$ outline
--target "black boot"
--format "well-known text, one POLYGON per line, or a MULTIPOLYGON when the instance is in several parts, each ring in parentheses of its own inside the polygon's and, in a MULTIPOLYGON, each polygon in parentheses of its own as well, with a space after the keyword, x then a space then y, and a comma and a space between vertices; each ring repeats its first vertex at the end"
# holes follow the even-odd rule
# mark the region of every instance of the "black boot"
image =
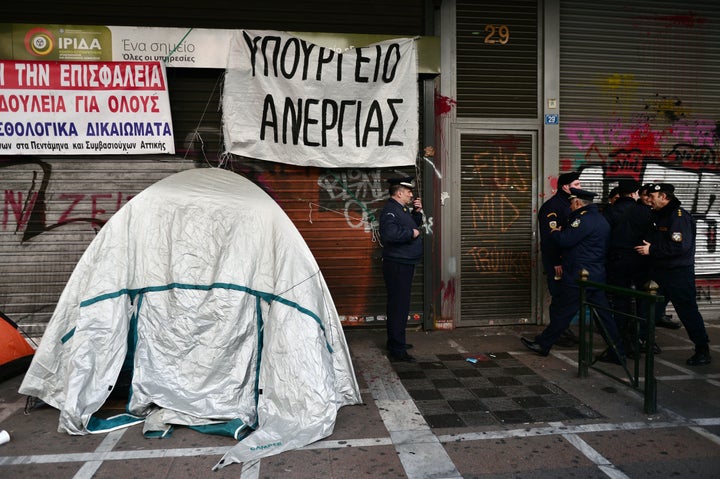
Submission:
POLYGON ((709 346, 706 344, 701 346, 696 346, 694 355, 686 361, 687 365, 691 366, 706 365, 711 363, 711 357, 709 351, 709 346))

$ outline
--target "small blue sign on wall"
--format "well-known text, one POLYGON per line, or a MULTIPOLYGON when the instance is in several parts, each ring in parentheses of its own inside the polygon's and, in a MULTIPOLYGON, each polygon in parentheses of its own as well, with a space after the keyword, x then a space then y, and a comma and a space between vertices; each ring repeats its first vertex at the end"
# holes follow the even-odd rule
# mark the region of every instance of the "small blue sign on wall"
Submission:
POLYGON ((559 124, 559 115, 557 114, 545 114, 545 124, 548 125, 555 125, 559 124))

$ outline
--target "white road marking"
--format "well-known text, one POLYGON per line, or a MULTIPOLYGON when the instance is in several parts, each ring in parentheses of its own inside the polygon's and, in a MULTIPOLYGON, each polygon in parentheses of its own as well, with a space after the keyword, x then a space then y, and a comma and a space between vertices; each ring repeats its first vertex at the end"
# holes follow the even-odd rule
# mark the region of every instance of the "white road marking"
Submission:
POLYGON ((720 437, 701 427, 694 426, 689 428, 698 434, 711 441, 720 446, 720 437))
MULTIPOLYGON (((571 434, 582 434, 602 432, 661 429, 685 427, 702 431, 704 427, 720 425, 720 417, 687 420, 654 422, 604 423, 569 425, 555 422, 547 426, 531 428, 526 427, 517 429, 460 433, 435 436, 440 443, 493 440, 513 438, 551 436, 571 434)), ((180 457, 215 456, 225 454, 232 446, 214 447, 182 448, 76 453, 17 456, 0 456, 0 466, 9 465, 38 464, 138 459, 180 457)), ((393 444, 392 436, 372 438, 339 440, 324 440, 305 446, 301 450, 310 450, 336 448, 384 446, 393 444)), ((394 436, 399 442, 408 439, 399 433, 394 436)))
POLYGON ((465 354, 469 352, 461 346, 456 342, 452 340, 449 340, 448 343, 451 348, 455 350, 460 354, 465 354))
POLYGON ((609 477, 613 479, 629 479, 629 477, 621 471, 607 459, 578 436, 574 434, 563 434, 562 437, 572 444, 577 449, 591 461, 597 465, 599 469, 609 477))
MULTIPOLYGON (((95 453, 101 454, 112 451, 127 430, 128 429, 120 429, 109 432, 98 447, 96 448, 95 453)), ((91 479, 95 474, 102 464, 102 460, 86 461, 75 475, 73 479, 91 479)))

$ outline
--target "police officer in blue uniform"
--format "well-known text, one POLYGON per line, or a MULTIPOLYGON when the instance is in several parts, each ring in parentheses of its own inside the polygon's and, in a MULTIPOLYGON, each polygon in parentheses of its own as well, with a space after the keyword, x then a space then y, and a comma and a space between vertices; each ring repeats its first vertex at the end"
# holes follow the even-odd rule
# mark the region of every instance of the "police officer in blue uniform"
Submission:
POLYGON ((422 203, 420 198, 413 198, 414 177, 388 179, 390 196, 380 215, 380 237, 382 244, 383 275, 387 292, 387 347, 390 359, 400 361, 415 362, 415 358, 406 351, 413 346, 406 343, 406 327, 410 308, 411 286, 415 268, 421 260, 423 253, 423 244, 421 232, 422 218, 422 203))
POLYGON ((650 276, 660 287, 659 292, 672 302, 681 322, 685 327, 688 335, 695 347, 695 353, 685 363, 691 366, 710 364, 709 339, 696 301, 695 270, 696 225, 691 215, 681 207, 681 203, 674 195, 674 185, 667 183, 649 184, 648 191, 652 203, 654 227, 643 244, 636 247, 637 252, 650 258, 650 276))
MULTIPOLYGON (((561 248, 550 239, 551 234, 564 228, 571 213, 570 202, 570 188, 581 188, 578 172, 573 171, 559 175, 557 183, 557 192, 542 205, 538 213, 538 225, 541 242, 541 255, 543 268, 546 276, 548 290, 551 300, 551 310, 561 291, 560 280, 563 276, 561 248)), ((571 347, 578 344, 578 339, 568 326, 556 343, 559 346, 571 347)))
MULTIPOLYGON (((604 283, 606 279, 605 264, 610 227, 592 200, 597 194, 581 189, 571 188, 569 198, 572 211, 568 220, 568 225, 551 233, 550 239, 561 251, 563 272, 557 297, 553 298, 550 308, 550 324, 532 341, 521 337, 522 343, 530 350, 546 357, 552 347, 570 323, 579 310, 580 289, 576 282, 583 269, 589 271, 589 281, 604 283)), ((598 313, 609 336, 605 338, 609 345, 611 339, 613 346, 597 360, 622 364, 624 360, 624 351, 614 319, 608 310, 609 306, 604 291, 592 288, 586 290, 587 300, 600 306, 598 313)))

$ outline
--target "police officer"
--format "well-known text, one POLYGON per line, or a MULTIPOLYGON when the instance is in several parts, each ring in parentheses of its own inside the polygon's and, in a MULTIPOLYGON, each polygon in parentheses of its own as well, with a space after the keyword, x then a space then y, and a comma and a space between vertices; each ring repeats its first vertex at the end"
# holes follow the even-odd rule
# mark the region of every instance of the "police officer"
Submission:
MULTIPOLYGON (((542 205, 538 213, 538 224, 541 242, 541 257, 551 301, 550 308, 552 310, 560 292, 560 280, 563 276, 561 250, 550 238, 551 234, 565 227, 571 211, 570 204, 570 188, 582 188, 578 172, 573 171, 559 175, 557 183, 557 192, 542 205)), ((569 327, 564 330, 556 345, 571 347, 578 344, 578 339, 569 327)))
POLYGON ((696 240, 696 225, 691 215, 681 207, 681 203, 674 195, 674 185, 667 183, 649 184, 648 191, 652 203, 654 226, 646 241, 635 248, 637 252, 650 258, 650 271, 652 279, 656 281, 660 287, 659 292, 672 302, 681 322, 685 326, 688 336, 695 346, 695 352, 685 363, 691 366, 710 364, 709 341, 702 316, 699 311, 696 299, 695 272, 694 267, 696 240))
MULTIPOLYGON (((576 281, 583 269, 589 272, 589 281, 604 282, 606 278, 605 265, 607 243, 610 233, 610 226, 593 202, 595 193, 580 189, 571 188, 569 197, 572 212, 569 218, 567 227, 553 231, 549 238, 561 251, 563 272, 557 297, 553 298, 550 308, 550 324, 532 341, 521 337, 521 342, 530 350, 546 357, 550 350, 578 312, 579 306, 580 291, 576 281)), ((609 311, 609 305, 603 290, 589 288, 586 290, 587 300, 600 306, 598 313, 609 335, 605 340, 612 340, 613 347, 597 360, 622 364, 624 360, 624 350, 613 318, 609 311)))
POLYGON ((387 317, 386 321, 387 337, 387 348, 391 360, 414 362, 415 358, 406 352, 412 345, 406 343, 406 327, 410 308, 411 286, 416 264, 420 262, 423 252, 423 244, 421 235, 422 215, 422 203, 420 198, 413 199, 414 177, 388 179, 390 196, 380 215, 380 236, 382 244, 383 275, 387 292, 387 317))
MULTIPOLYGON (((656 327, 661 327, 669 329, 680 329, 681 324, 672 320, 670 315, 665 314, 666 309, 669 302, 666 297, 664 304, 657 308, 656 327)), ((645 183, 639 190, 639 197, 638 202, 646 207, 650 210, 652 210, 652 200, 648 190, 650 186, 654 186, 654 183, 645 183)))
MULTIPOLYGON (((638 202, 640 183, 633 180, 624 179, 619 181, 618 189, 620 196, 612 205, 604 211, 604 215, 610 225, 611 229, 607 258, 607 284, 623 288, 642 290, 649 280, 649 263, 647 257, 638 254, 634 247, 641 243, 652 226, 651 212, 647 206, 638 202)), ((632 301, 629 297, 618 294, 608 294, 609 299, 616 311, 623 313, 615 315, 616 322, 625 340, 626 347, 631 344, 630 338, 631 332, 627 325, 630 315, 636 314, 632 301)), ((642 350, 645 340, 645 325, 641 323, 641 330, 640 341, 642 350)), ((637 314, 643 316, 646 306, 640 302, 637 306, 637 314)), ((656 345, 654 353, 661 353, 660 348, 656 345)))

